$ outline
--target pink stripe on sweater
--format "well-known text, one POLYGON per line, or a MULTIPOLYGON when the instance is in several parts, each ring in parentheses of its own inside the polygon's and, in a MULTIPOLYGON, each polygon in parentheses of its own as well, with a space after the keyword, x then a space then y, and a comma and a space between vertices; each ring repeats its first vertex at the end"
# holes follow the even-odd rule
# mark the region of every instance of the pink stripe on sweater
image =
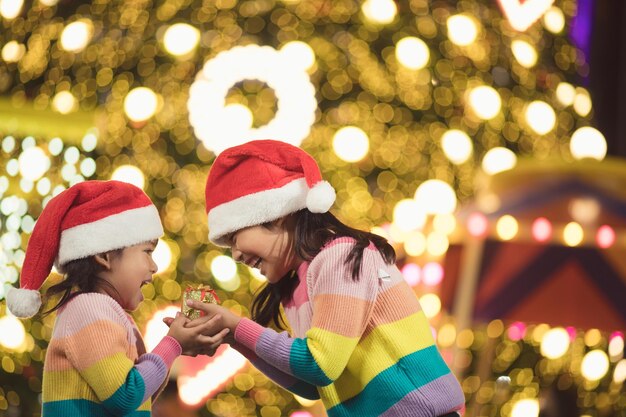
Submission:
POLYGON ((181 355, 182 351, 182 347, 177 340, 170 336, 165 336, 157 346, 151 352, 161 357, 168 369, 169 369, 176 358, 181 355))
MULTIPOLYGON (((301 275, 298 272, 298 278, 300 281, 293 294, 292 297, 288 302, 284 303, 284 308, 298 307, 304 304, 309 301, 307 284, 306 281, 306 275, 301 275)), ((308 269, 308 263, 307 266, 308 269)))
POLYGON ((264 330, 266 330, 266 328, 247 318, 243 318, 236 327, 234 336, 236 341, 240 343, 246 347, 250 349, 255 350, 256 344, 264 330))

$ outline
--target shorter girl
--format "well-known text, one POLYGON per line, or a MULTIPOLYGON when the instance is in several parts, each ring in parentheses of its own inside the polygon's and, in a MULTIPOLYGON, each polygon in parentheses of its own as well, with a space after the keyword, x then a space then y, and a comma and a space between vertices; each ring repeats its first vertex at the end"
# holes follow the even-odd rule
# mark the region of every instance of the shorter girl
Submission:
POLYGON ((152 257, 157 240, 163 233, 158 211, 142 190, 130 184, 114 181, 87 181, 75 185, 53 198, 42 211, 29 241, 20 279, 21 289, 11 289, 7 295, 7 307, 17 317, 30 317, 37 313, 41 305, 39 290, 50 272, 54 261, 65 276, 61 282, 49 288, 47 296, 60 294, 60 301, 45 314, 58 310, 53 332, 45 357, 42 396, 44 417, 69 416, 149 416, 152 402, 166 381, 173 361, 183 351, 192 352, 202 345, 206 351, 220 343, 229 330, 222 328, 219 316, 194 328, 185 328, 185 318, 181 315, 174 320, 168 333, 150 354, 146 352, 141 335, 131 317, 125 310, 134 310, 143 299, 141 287, 150 282, 157 269, 152 257), (213 337, 203 336, 202 333, 218 333, 213 337))
POLYGON ((234 346, 271 378, 299 395, 311 398, 321 397, 330 417, 341 416, 431 417, 456 414, 464 406, 464 396, 457 381, 437 350, 430 327, 415 295, 394 264, 396 254, 384 238, 348 227, 328 212, 335 199, 335 193, 330 184, 322 180, 318 166, 311 156, 300 149, 282 142, 262 140, 227 149, 217 157, 210 171, 206 186, 206 208, 208 213, 209 237, 213 243, 231 248, 233 258, 261 271, 269 281, 253 302, 251 310, 254 321, 240 318, 224 308, 216 305, 193 302, 189 306, 205 311, 208 316, 191 322, 187 326, 201 326, 214 314, 219 314, 234 336, 234 346), (292 336, 265 327, 272 321, 280 327, 280 310, 281 303, 293 332, 292 336))

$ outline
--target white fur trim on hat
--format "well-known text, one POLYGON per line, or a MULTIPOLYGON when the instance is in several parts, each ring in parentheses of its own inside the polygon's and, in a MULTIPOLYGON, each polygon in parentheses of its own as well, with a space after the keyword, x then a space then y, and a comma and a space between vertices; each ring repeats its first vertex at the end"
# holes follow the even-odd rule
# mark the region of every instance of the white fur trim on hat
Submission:
POLYGON ((307 208, 313 213, 325 213, 330 209, 334 202, 337 194, 331 184, 326 181, 320 181, 309 190, 306 201, 307 208))
POLYGON ((309 190, 305 178, 299 178, 279 188, 270 189, 246 195, 215 207, 208 213, 209 239, 218 246, 228 246, 222 238, 226 235, 246 227, 253 226, 272 221, 305 208, 309 190))
POLYGON ((93 222, 87 223, 64 230, 61 235, 57 265, 61 266, 70 261, 122 248, 157 239, 164 234, 158 211, 154 205, 149 205, 144 207, 124 211, 93 222))
POLYGON ((24 318, 28 318, 34 316, 39 310, 42 303, 40 294, 38 290, 23 289, 10 287, 7 293, 6 298, 7 307, 10 312, 17 317, 24 318))

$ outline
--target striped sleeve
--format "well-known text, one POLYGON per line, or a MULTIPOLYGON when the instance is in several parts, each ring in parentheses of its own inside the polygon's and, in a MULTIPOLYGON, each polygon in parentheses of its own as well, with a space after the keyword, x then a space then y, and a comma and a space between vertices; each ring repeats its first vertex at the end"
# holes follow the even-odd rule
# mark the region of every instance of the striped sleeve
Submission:
POLYGON ((362 262, 361 275, 358 280, 352 280, 351 265, 346 265, 346 259, 354 243, 338 240, 319 253, 309 266, 310 292, 313 308, 311 327, 303 338, 291 338, 285 333, 279 333, 261 326, 247 319, 241 321, 235 332, 235 338, 246 346, 254 350, 258 356, 282 371, 317 386, 327 386, 339 377, 345 368, 370 319, 378 289, 378 278, 370 272, 378 270, 374 267, 382 261, 377 249, 367 248, 364 252, 362 262))
POLYGON ((118 312, 107 300, 100 297, 82 297, 69 305, 65 315, 67 319, 63 330, 66 355, 72 365, 91 388, 103 406, 113 414, 122 415, 135 410, 157 391, 167 375, 168 365, 180 352, 180 345, 170 338, 164 338, 154 351, 140 356, 135 364, 128 356, 129 342, 129 334, 125 317, 118 312))
POLYGON ((320 398, 319 394, 316 387, 304 381, 298 379, 293 376, 283 372, 257 356, 256 353, 241 344, 238 343, 231 347, 234 348, 251 362, 256 368, 273 381, 285 389, 301 397, 312 400, 316 400, 320 398))

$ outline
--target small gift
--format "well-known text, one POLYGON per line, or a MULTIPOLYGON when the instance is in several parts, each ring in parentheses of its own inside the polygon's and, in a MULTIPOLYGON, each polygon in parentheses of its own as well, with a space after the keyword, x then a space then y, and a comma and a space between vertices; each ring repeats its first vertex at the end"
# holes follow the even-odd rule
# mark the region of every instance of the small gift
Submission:
POLYGON ((190 319, 195 319, 206 315, 203 311, 192 308, 187 305, 187 300, 196 300, 204 303, 219 304, 219 299, 215 291, 209 286, 201 286, 194 288, 188 285, 183 294, 182 313, 190 319))

